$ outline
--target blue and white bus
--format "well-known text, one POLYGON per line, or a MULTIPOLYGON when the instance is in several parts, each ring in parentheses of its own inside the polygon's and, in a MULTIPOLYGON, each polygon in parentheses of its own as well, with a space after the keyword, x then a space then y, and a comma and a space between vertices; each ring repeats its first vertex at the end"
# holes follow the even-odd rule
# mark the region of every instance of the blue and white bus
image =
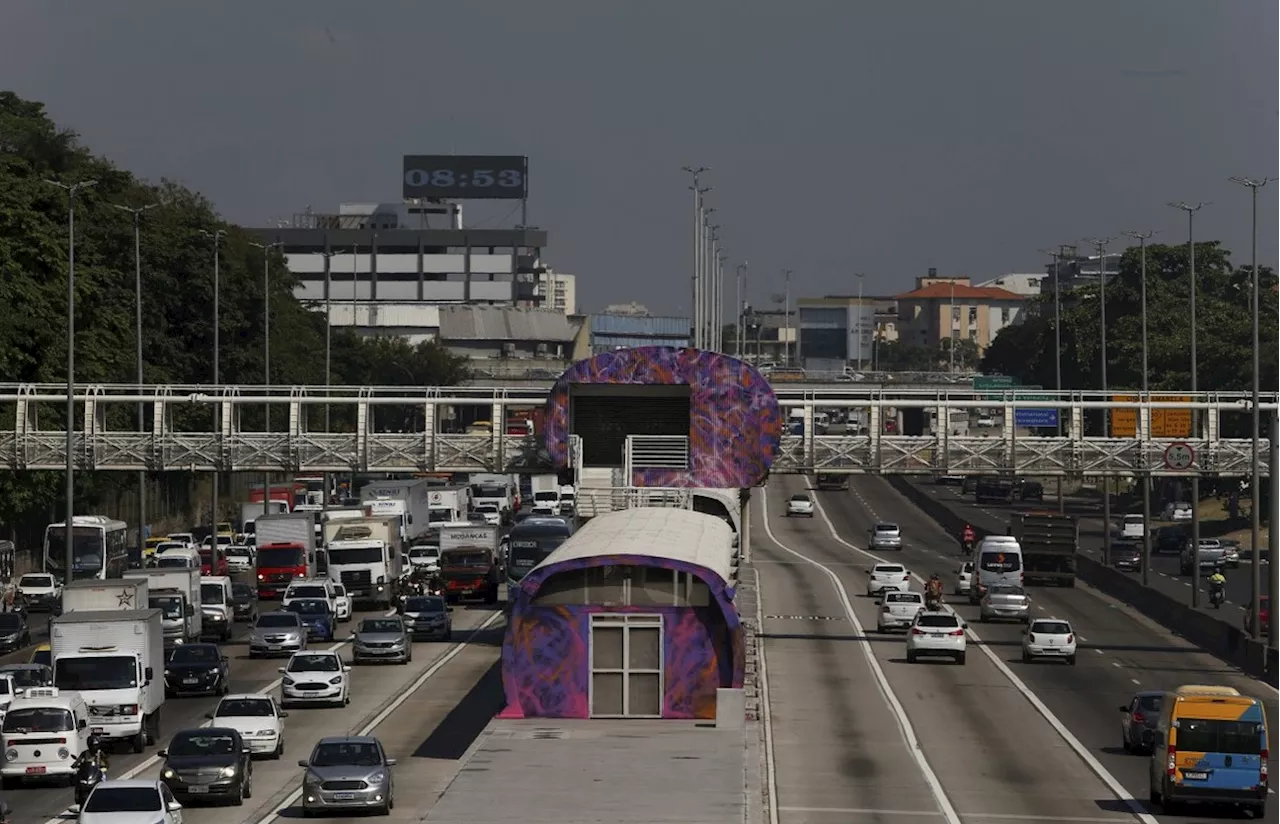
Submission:
POLYGON ((566 518, 531 516, 517 523, 506 536, 508 543, 508 554, 506 558, 508 602, 513 601, 515 593, 524 577, 566 540, 574 531, 566 518))
MULTIPOLYGON (((128 567, 127 523, 103 515, 74 516, 72 524, 73 535, 71 580, 78 580, 122 578, 128 567)), ((66 523, 62 522, 47 525, 44 537, 44 570, 66 582, 66 523)))

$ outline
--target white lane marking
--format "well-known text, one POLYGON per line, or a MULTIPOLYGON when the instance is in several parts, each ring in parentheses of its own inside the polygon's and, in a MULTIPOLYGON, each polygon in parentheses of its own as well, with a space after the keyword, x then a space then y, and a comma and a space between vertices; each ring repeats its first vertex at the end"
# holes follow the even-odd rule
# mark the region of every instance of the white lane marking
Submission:
POLYGON ((1094 648, 1095 653, 1101 655, 1105 654, 1103 650, 1098 648, 1094 648))
MULTIPOLYGON (((1145 824, 1158 824, 1157 819, 1146 811, 1144 806, 1126 790, 1123 786, 1071 732, 1034 693, 982 640, 971 627, 966 633, 977 643, 979 649, 1052 727, 1086 764, 1128 808, 1134 817, 1145 824)), ((847 541, 840 536, 821 504, 815 496, 815 507, 835 541, 879 563, 890 563, 887 559, 878 556, 847 541)), ((913 577, 922 587, 926 581, 913 573, 913 577)))
MULTIPOLYGON (((763 723, 766 773, 766 786, 769 796, 766 802, 770 824, 778 824, 779 820, 775 754, 766 659, 763 611, 763 597, 760 573, 758 569, 753 568, 756 590, 756 614, 757 628, 756 633, 761 706, 761 719, 763 723)), ((751 517, 748 506, 747 518, 751 517)))
MULTIPOLYGON (((946 795, 941 783, 925 756, 906 711, 893 691, 883 670, 869 644, 858 644, 875 679, 881 693, 896 719, 908 752, 915 761, 931 791, 945 819, 951 824, 963 824, 962 820, 946 795)), ((767 488, 761 487, 761 497, 764 529, 771 542, 780 549, 813 565, 827 576, 835 588, 847 618, 858 634, 863 637, 867 635, 854 610, 845 587, 837 574, 829 568, 780 542, 772 530, 770 520, 767 488)))
MULTIPOLYGON (((134 778, 164 760, 159 755, 153 754, 129 770, 112 780, 126 780, 134 778)), ((44 824, 64 824, 68 817, 76 818, 69 808, 57 816, 49 820, 44 824)), ((278 678, 255 692, 262 693, 273 691, 282 684, 282 678, 278 678)), ((503 612, 497 612, 483 623, 471 631, 473 633, 488 626, 492 621, 501 616, 503 612)), ((330 652, 338 651, 352 640, 348 638, 323 650, 330 652)), ((445 655, 451 658, 462 645, 461 641, 445 655)), ((213 724, 213 720, 209 719, 199 724, 197 728, 209 727, 213 724)), ((384 615, 389 616, 396 613, 392 610, 384 615)))
POLYGON ((938 817, 942 815, 939 811, 888 810, 884 809, 850 808, 809 807, 789 807, 779 808, 785 812, 843 815, 865 815, 888 816, 938 817))
POLYGON ((1113 661, 1112 664, 1113 666, 1118 668, 1122 667, 1122 666, 1121 662, 1115 661, 1113 661))
POLYGON ((1140 684, 1141 683, 1139 679, 1131 679, 1132 683, 1136 685, 1140 684))
MULTIPOLYGON (((1076 824, 1112 824, 1129 821, 1128 817, 1091 817, 1045 816, 1000 813, 965 813, 966 820, 982 819, 1008 821, 1036 821, 1069 822, 1076 824)), ((787 812, 844 815, 922 816, 939 816, 940 813, 933 811, 918 811, 882 809, 813 807, 782 807, 783 811, 787 812)))
MULTIPOLYGON (((406 689, 354 735, 363 736, 369 735, 398 708, 413 696, 417 690, 467 647, 467 642, 458 642, 424 672, 406 689)), ((302 795, 302 787, 298 786, 282 803, 280 807, 259 819, 255 824, 267 824, 277 818, 282 811, 293 806, 302 795)), ((470 631, 468 638, 485 629, 499 619, 504 617, 504 612, 500 611, 492 615, 479 625, 470 631)))

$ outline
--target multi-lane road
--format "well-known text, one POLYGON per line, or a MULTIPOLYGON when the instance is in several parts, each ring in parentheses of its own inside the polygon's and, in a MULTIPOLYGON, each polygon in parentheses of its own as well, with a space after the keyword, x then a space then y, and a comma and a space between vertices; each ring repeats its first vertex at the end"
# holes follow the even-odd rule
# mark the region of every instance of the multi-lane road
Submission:
MULTIPOLYGON (((1027 508, 1026 504, 977 504, 971 496, 962 495, 958 487, 908 480, 925 493, 941 501, 953 511, 970 520, 974 525, 999 534, 1005 533, 1009 523, 1010 512, 1017 508, 1027 508)), ((1247 605, 1251 602, 1251 563, 1246 562, 1236 569, 1227 569, 1227 603, 1219 610, 1211 609, 1207 595, 1207 574, 1201 576, 1201 609, 1240 628, 1247 605)), ((1184 603, 1190 604, 1191 577, 1181 575, 1179 555, 1152 554, 1149 580, 1152 587, 1184 603)), ((1079 519, 1082 551, 1101 561, 1104 543, 1102 518, 1099 511, 1086 512, 1072 509, 1079 519)), ((1262 592, 1269 595, 1271 575, 1269 563, 1262 563, 1262 592)), ((1043 505, 1053 509, 1055 502, 1045 501, 1043 505)), ((1140 578, 1140 572, 1130 572, 1131 577, 1140 578)))
POLYGON ((884 559, 902 562, 923 579, 938 571, 951 589, 959 561, 955 541, 882 479, 857 477, 846 492, 814 492, 818 512, 813 519, 784 518, 786 498, 808 487, 804 477, 775 478, 752 502, 754 567, 760 575, 769 788, 782 824, 831 824, 850 820, 904 824, 1008 824, 1012 822, 1171 822, 1185 819, 1166 816, 1148 805, 1147 758, 1122 752, 1118 708, 1134 691, 1197 683, 1229 685, 1266 700, 1271 729, 1276 729, 1276 691, 1174 637, 1140 615, 1088 588, 1032 588, 1035 615, 1071 620, 1081 645, 1077 667, 1057 662, 1023 664, 1020 659, 1021 625, 978 623, 975 607, 949 599, 971 628, 967 664, 905 662, 905 637, 877 633, 874 600, 865 596, 867 571, 878 557, 865 552, 867 528, 879 520, 902 524, 905 547, 884 559))
MULTIPOLYGON (((453 642, 417 642, 412 664, 359 666, 351 669, 351 703, 343 708, 290 709, 285 724, 286 753, 279 760, 255 760, 253 767, 253 795, 242 807, 185 807, 183 824, 267 824, 279 817, 295 817, 302 772, 296 762, 307 757, 319 738, 351 732, 377 735, 398 763, 395 770, 397 808, 391 816, 417 820, 444 789, 457 770, 461 751, 501 707, 501 688, 496 677, 503 626, 501 609, 455 606, 453 642)), ((16 824, 57 824, 73 800, 70 788, 33 787, 11 790, 4 795, 16 824)), ((279 669, 286 660, 250 660, 243 640, 224 645, 232 660, 232 691, 279 694, 279 669)), ((168 699, 162 709, 164 742, 177 730, 204 725, 217 697, 168 699)), ((150 748, 142 754, 112 754, 110 777, 158 778, 162 763, 155 752, 163 746, 150 748)), ((360 618, 381 613, 358 613, 350 624, 339 624, 338 641, 320 646, 347 650, 347 637, 360 618)), ((9 659, 25 660, 30 650, 12 654, 9 659)), ((273 608, 269 602, 261 603, 263 612, 273 608)))

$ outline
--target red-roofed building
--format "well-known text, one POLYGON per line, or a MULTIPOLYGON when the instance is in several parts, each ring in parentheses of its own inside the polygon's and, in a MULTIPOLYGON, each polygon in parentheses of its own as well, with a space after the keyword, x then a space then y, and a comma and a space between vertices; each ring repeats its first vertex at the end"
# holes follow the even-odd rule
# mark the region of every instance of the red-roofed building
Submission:
POLYGON ((935 348, 949 336, 974 342, 980 352, 987 348, 1000 330, 1019 321, 1026 305, 1027 298, 1003 288, 971 285, 968 278, 930 278, 918 278, 915 290, 897 296, 899 338, 902 342, 935 348))

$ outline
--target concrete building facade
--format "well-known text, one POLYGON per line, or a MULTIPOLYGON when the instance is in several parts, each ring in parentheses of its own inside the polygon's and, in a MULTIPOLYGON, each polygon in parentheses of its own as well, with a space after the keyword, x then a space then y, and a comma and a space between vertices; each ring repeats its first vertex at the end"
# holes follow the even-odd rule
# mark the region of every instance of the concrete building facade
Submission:
POLYGON ((1000 330, 1019 321, 1027 301, 1026 297, 1002 288, 971 286, 968 278, 919 278, 916 289, 897 296, 899 332, 899 339, 906 343, 937 348, 943 339, 971 340, 981 352, 989 346, 1000 330))

